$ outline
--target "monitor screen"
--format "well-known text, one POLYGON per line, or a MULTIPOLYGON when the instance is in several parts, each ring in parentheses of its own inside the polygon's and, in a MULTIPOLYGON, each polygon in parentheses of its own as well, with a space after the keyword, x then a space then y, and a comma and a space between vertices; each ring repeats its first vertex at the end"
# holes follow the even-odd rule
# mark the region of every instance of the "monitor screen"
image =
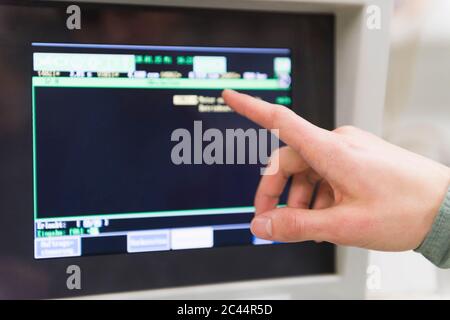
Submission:
POLYGON ((270 152, 280 144, 275 137, 229 108, 220 96, 223 89, 233 89, 287 107, 317 125, 327 129, 334 129, 334 50, 335 20, 334 15, 250 10, 144 6, 98 3, 78 3, 81 17, 79 28, 68 28, 68 3, 49 1, 30 2, 2 1, 0 7, 0 227, 0 298, 49 298, 242 281, 331 274, 336 272, 335 246, 328 243, 272 243, 254 237, 248 228, 254 213, 253 198, 270 152), (74 265, 82 271, 81 289, 72 290, 67 287, 68 270, 74 265))
POLYGON ((113 45, 54 43, 32 43, 33 55, 32 91, 35 245, 35 258, 51 258, 110 253, 127 253, 206 248, 234 245, 257 245, 270 243, 250 235, 249 224, 254 212, 253 197, 260 175, 259 164, 263 165, 275 145, 274 138, 231 110, 221 98, 221 91, 226 88, 238 90, 274 103, 291 105, 291 61, 289 48, 197 47, 191 46, 113 45), (269 140, 261 145, 259 139, 269 140))

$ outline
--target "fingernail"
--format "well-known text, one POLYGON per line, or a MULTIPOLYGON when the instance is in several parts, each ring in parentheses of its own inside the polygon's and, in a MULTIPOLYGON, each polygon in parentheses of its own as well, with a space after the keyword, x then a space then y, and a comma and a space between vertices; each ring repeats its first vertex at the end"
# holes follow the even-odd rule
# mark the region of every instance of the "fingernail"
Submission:
POLYGON ((257 217, 253 219, 251 229, 252 227, 252 232, 257 236, 263 238, 271 238, 272 234, 272 226, 271 219, 266 217, 257 217))

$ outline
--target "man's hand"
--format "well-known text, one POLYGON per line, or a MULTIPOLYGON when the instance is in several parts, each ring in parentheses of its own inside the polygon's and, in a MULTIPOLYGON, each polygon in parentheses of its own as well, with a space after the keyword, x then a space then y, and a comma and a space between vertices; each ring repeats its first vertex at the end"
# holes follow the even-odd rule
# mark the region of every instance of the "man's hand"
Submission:
POLYGON ((279 158, 279 171, 274 175, 262 176, 255 198, 256 215, 252 222, 252 232, 259 238, 286 242, 313 240, 387 251, 399 251, 417 248, 430 230, 450 182, 450 169, 442 165, 388 143, 374 135, 350 126, 341 127, 333 131, 328 131, 315 126, 285 107, 271 104, 231 90, 226 90, 222 93, 226 103, 237 112, 265 128, 279 130, 279 138, 288 145, 277 150, 279 158), (286 208, 277 208, 280 196, 290 176, 292 180, 286 208), (315 189, 316 197, 311 201, 315 189))

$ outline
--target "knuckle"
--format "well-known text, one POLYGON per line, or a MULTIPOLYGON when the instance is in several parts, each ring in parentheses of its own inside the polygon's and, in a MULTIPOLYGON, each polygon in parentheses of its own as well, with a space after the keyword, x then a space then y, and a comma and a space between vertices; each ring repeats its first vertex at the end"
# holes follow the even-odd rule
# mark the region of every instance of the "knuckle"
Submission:
POLYGON ((271 121, 271 128, 269 129, 279 129, 279 126, 281 121, 280 117, 281 117, 279 108, 276 105, 272 110, 271 115, 270 113, 271 121))
POLYGON ((286 146, 283 146, 279 148, 274 150, 271 154, 269 158, 269 163, 272 163, 276 161, 279 161, 287 156, 290 151, 290 147, 286 146))
POLYGON ((321 167, 325 169, 321 174, 322 179, 328 179, 329 177, 330 171, 336 164, 340 164, 344 163, 348 160, 349 154, 349 147, 345 140, 338 137, 338 139, 334 139, 332 145, 331 143, 323 153, 321 158, 316 161, 321 161, 321 167))
POLYGON ((280 157, 286 155, 289 151, 290 147, 286 146, 282 146, 282 147, 276 149, 272 152, 271 157, 272 159, 276 157, 280 157))
POLYGON ((281 128, 283 124, 284 120, 291 112, 291 110, 283 106, 279 105, 275 105, 271 114, 271 120, 272 124, 271 129, 281 129, 281 128))
POLYGON ((355 133, 358 129, 356 127, 349 125, 344 125, 346 126, 342 126, 335 129, 334 132, 338 134, 349 135, 355 133))
POLYGON ((351 150, 354 148, 353 143, 351 137, 350 131, 359 130, 351 126, 350 129, 346 126, 347 127, 342 127, 338 128, 339 132, 333 131, 335 135, 333 140, 333 144, 329 148, 328 160, 331 164, 334 161, 338 161, 347 159, 351 150))
POLYGON ((281 154, 280 149, 277 149, 273 151, 268 159, 267 163, 267 167, 270 167, 277 163, 279 163, 280 155, 281 154))

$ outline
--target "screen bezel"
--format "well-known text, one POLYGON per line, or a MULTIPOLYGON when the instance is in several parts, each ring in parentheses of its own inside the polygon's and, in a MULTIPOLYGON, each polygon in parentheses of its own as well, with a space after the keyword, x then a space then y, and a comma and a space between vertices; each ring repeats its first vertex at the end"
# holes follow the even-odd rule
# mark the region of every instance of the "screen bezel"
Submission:
MULTIPOLYGON (((325 243, 280 244, 274 246, 246 247, 233 247, 193 250, 165 252, 115 255, 109 255, 43 260, 37 261, 33 259, 32 189, 31 136, 31 119, 28 127, 12 139, 27 148, 20 156, 29 159, 23 175, 30 177, 29 182, 19 188, 26 200, 21 205, 19 211, 30 215, 8 219, 2 218, 2 222, 20 222, 29 227, 22 229, 23 233, 18 234, 19 246, 10 256, 1 258, 4 270, 25 269, 28 277, 22 277, 8 288, 8 272, 0 273, 0 283, 7 283, 1 290, 7 292, 6 297, 38 297, 42 298, 61 297, 122 291, 148 289, 256 279, 261 279, 308 275, 329 274, 335 272, 334 262, 335 247, 325 243), (83 285, 81 290, 67 290, 66 283, 67 275, 66 270, 69 265, 79 265, 83 275, 83 285), (315 249, 319 246, 323 247, 327 254, 308 265, 301 263, 302 257, 314 255, 315 249)), ((306 25, 323 19, 332 25, 332 29, 318 32, 327 39, 312 37, 315 27, 305 32, 311 46, 301 53, 305 59, 295 59, 293 70, 302 70, 306 77, 299 76, 297 71, 293 71, 293 92, 294 110, 310 121, 328 129, 334 129, 334 19, 332 15, 277 13, 207 9, 152 7, 156 10, 171 12, 182 11, 186 14, 208 14, 246 15, 252 19, 285 15, 298 17, 306 25), (320 90, 316 85, 321 84, 320 90)), ((148 7, 98 4, 79 4, 84 9, 113 8, 131 10, 148 9, 148 7)), ((47 6, 58 8, 64 16, 67 4, 41 2, 32 4, 40 7, 47 6)), ((252 47, 274 46, 264 43, 252 43, 252 47)), ((33 41, 48 41, 45 37, 33 41)), ((0 236, 2 242, 10 239, 0 236)), ((98 39, 97 43, 103 43, 102 39, 98 39)), ((233 37, 227 42, 232 42, 233 37)))

